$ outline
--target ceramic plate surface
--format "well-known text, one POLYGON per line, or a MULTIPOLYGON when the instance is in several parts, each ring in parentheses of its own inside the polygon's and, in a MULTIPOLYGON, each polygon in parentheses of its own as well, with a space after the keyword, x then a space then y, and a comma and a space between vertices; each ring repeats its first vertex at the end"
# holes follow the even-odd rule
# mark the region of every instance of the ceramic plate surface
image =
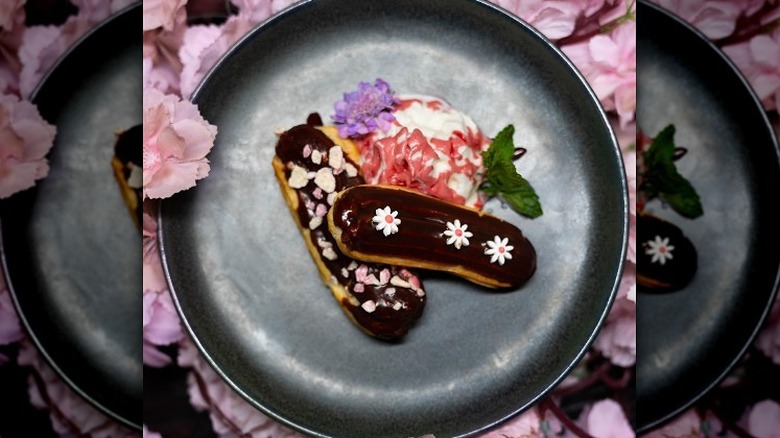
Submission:
POLYGON ((639 294, 637 313, 637 427, 640 433, 654 428, 691 405, 724 377, 751 343, 772 302, 780 273, 780 229, 769 205, 780 199, 780 162, 777 145, 763 110, 745 81, 726 57, 695 30, 666 11, 648 3, 640 2, 637 9, 640 20, 637 45, 638 77, 638 127, 651 137, 672 122, 676 127, 675 142, 689 151, 677 163, 678 169, 699 192, 705 215, 691 221, 653 201, 646 209, 681 228, 697 249, 699 267, 693 280, 684 290, 664 295, 639 294))
POLYGON ((57 127, 57 135, 49 156, 50 173, 33 188, 19 193, 2 203, 2 246, 7 275, 14 301, 30 336, 49 363, 73 389, 103 412, 129 426, 142 429, 142 265, 141 236, 124 203, 111 166, 116 133, 142 122, 142 75, 141 7, 138 3, 111 17, 80 40, 53 68, 34 92, 32 99, 44 119, 57 127))
POLYGON ((433 434, 437 437, 473 435, 486 430, 532 405, 567 374, 587 349, 612 302, 625 257, 627 226, 626 180, 616 142, 602 110, 578 73, 540 34, 485 1, 391 1, 326 0, 304 2, 262 24, 230 50, 192 96, 205 118, 220 129, 210 155, 211 173, 195 187, 161 202, 160 239, 166 272, 177 307, 192 338, 219 374, 258 409, 297 429, 315 436, 404 437, 433 434), (529 150, 517 165, 540 195, 545 213, 536 220, 525 219, 493 200, 486 208, 520 227, 536 247, 539 267, 534 277, 522 289, 499 294, 446 275, 421 274, 428 297, 424 315, 401 342, 387 343, 368 337, 348 320, 321 280, 282 196, 271 166, 277 131, 302 123, 312 111, 329 120, 333 104, 360 82, 384 78, 397 92, 436 95, 469 114, 490 137, 514 123, 516 143, 529 150))

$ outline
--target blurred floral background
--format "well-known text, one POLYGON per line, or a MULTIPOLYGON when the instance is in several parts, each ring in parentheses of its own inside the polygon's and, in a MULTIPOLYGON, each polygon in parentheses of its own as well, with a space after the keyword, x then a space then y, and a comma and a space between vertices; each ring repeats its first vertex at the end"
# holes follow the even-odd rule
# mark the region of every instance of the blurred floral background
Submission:
MULTIPOLYGON (((203 118, 188 98, 205 74, 233 43, 256 25, 296 2, 288 0, 143 0, 144 76, 144 224, 143 334, 146 393, 159 393, 154 384, 180 385, 179 407, 150 400, 146 401, 144 436, 294 437, 300 435, 262 415, 229 389, 204 361, 184 333, 165 283, 157 250, 155 212, 157 201, 194 186, 209 173, 208 155, 219 129, 203 118), (181 139, 175 148, 165 138, 181 139)), ((554 42, 583 73, 608 113, 621 147, 630 185, 632 242, 618 296, 604 326, 585 358, 565 381, 536 406, 484 436, 488 437, 565 436, 633 437, 636 345, 635 225, 636 219, 636 7, 632 0, 492 0, 497 5, 527 21, 554 42)), ((42 119, 28 97, 40 79, 66 49, 101 20, 134 2, 125 0, 3 0, 0 4, 0 199, 31 187, 48 173, 46 157, 57 129, 42 119)), ((779 300, 747 355, 720 386, 685 413, 649 436, 679 437, 707 436, 780 437, 780 310, 779 300)), ((780 5, 777 0, 657 0, 659 4, 692 23, 731 57, 754 87, 776 129, 780 133, 780 5)), ((36 417, 52 435, 109 437, 142 435, 119 426, 77 397, 43 361, 23 331, 4 284, 0 284, 0 375, 20 377, 21 391, 0 390, 0 399, 18 393, 29 408, 19 407, 19 400, 2 402, 3 415, 10 412, 36 417)))

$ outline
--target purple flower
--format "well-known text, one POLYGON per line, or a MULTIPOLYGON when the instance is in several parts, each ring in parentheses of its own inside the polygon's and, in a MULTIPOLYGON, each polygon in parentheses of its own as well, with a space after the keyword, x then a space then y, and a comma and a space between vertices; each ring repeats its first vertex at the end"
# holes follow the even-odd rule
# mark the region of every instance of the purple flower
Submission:
POLYGON ((356 91, 345 93, 343 99, 334 104, 335 114, 330 117, 338 126, 338 131, 340 136, 345 138, 350 137, 354 138, 368 134, 379 128, 384 132, 388 130, 395 119, 391 112, 393 105, 400 103, 387 83, 381 79, 376 79, 374 86, 366 82, 361 82, 356 91))

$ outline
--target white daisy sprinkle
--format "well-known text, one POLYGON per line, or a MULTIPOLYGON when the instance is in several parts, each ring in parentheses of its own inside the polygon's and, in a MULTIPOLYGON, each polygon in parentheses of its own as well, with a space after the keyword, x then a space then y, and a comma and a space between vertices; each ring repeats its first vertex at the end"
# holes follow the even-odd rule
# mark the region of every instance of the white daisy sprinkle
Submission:
POLYGON ((512 258, 511 252, 514 247, 508 244, 508 238, 503 238, 503 239, 496 235, 492 241, 485 242, 487 248, 485 248, 485 254, 491 256, 490 262, 493 263, 497 262, 503 266, 506 260, 511 260, 512 258))
POLYGON ((382 209, 376 209, 375 215, 372 219, 372 221, 375 225, 376 230, 383 232, 384 236, 390 236, 390 235, 398 232, 401 220, 397 218, 398 212, 396 211, 392 211, 388 205, 382 209))
POLYGON ((657 262, 663 265, 665 264, 667 259, 673 259, 672 251, 675 247, 669 244, 669 238, 662 238, 656 234, 654 240, 645 242, 645 254, 652 256, 651 263, 655 263, 657 262))
POLYGON ((453 222, 446 222, 447 229, 442 233, 450 238, 446 241, 447 245, 454 245, 457 249, 461 249, 462 246, 469 246, 469 240, 467 239, 473 236, 472 232, 467 231, 468 225, 459 223, 461 222, 457 219, 453 222))

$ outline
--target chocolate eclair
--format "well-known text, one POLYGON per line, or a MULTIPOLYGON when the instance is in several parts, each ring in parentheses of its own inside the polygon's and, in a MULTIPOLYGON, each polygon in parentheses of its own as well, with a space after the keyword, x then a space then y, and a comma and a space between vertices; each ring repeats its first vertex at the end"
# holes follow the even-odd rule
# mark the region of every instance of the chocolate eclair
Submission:
POLYGON ((139 124, 116 134, 116 141, 114 145, 114 152, 111 163, 115 178, 118 183, 124 201, 139 231, 142 229, 142 222, 143 206, 142 197, 143 175, 143 150, 142 125, 139 124))
POLYGON ((637 219, 637 247, 637 284, 641 291, 658 293, 679 291, 688 285, 695 275, 698 266, 696 249, 690 240, 685 236, 680 228, 669 222, 649 214, 640 214, 637 219))
POLYGON ((368 262, 385 261, 392 264, 451 273, 489 288, 517 288, 527 282, 536 271, 536 253, 534 247, 518 228, 508 222, 487 213, 441 200, 410 189, 387 185, 360 185, 349 188, 338 194, 328 214, 329 228, 342 252, 353 258, 368 262))
POLYGON ((359 156, 355 145, 351 140, 339 138, 335 127, 317 126, 320 120, 309 117, 309 123, 296 126, 282 133, 276 145, 273 166, 284 198, 324 282, 349 318, 367 333, 378 338, 391 340, 403 337, 422 314, 426 299, 425 293, 417 276, 407 269, 383 263, 360 262, 349 257, 340 250, 327 226, 326 215, 338 193, 346 188, 364 183, 357 161, 359 156))

